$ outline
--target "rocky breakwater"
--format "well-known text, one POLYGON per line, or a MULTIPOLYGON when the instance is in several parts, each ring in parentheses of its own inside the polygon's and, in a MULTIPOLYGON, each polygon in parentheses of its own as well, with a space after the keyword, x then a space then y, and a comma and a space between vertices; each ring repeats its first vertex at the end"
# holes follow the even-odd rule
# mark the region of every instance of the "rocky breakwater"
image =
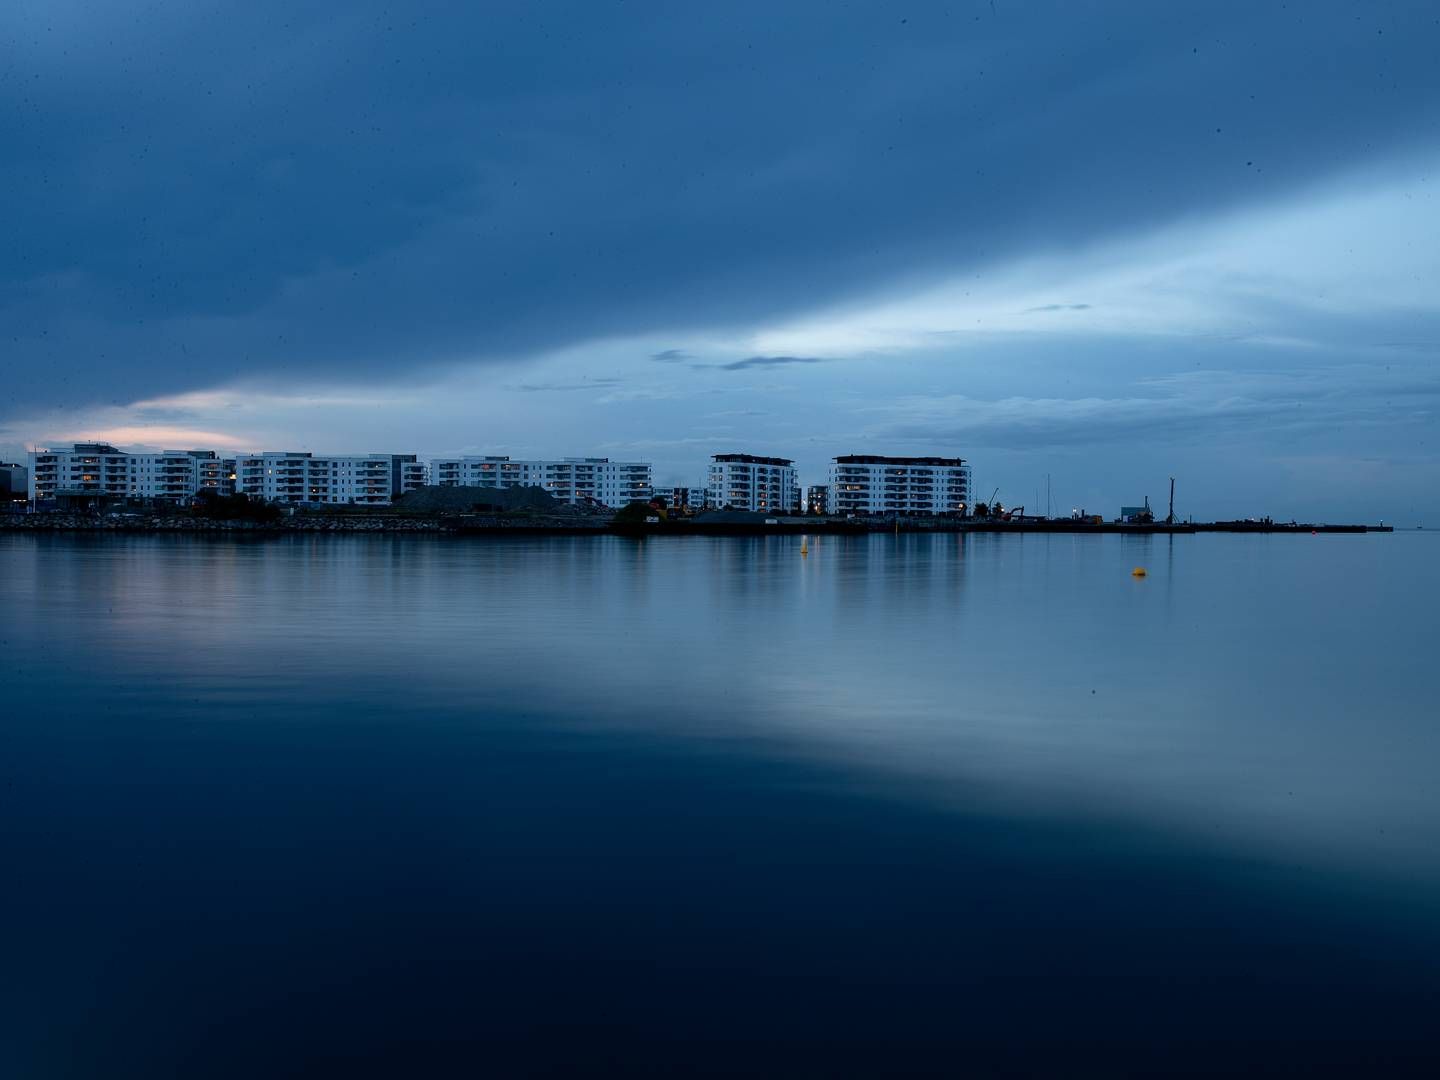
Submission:
POLYGON ((447 516, 443 521, 443 529, 458 533, 529 532, 556 533, 598 533, 610 531, 611 525, 607 517, 591 516, 475 514, 447 516))
POLYGON ((277 524, 281 530, 318 532, 438 532, 446 527, 444 521, 432 518, 393 516, 311 516, 283 519, 277 524))
POLYGON ((312 532, 438 532, 445 527, 441 520, 387 515, 303 516, 283 517, 268 522, 242 519, 219 519, 181 514, 94 514, 76 511, 0 516, 0 530, 23 531, 92 531, 126 533, 217 533, 234 532, 257 533, 312 532))

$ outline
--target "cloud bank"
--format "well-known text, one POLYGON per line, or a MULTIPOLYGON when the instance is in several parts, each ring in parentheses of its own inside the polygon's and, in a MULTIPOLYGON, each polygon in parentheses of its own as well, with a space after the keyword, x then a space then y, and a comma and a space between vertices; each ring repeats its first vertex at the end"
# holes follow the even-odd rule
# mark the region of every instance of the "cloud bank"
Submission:
POLYGON ((1135 0, 1096 10, 1060 0, 1031 3, 797 4, 435 3, 413 11, 361 0, 338 8, 261 0, 235 8, 189 5, 105 9, 19 2, 0 12, 7 52, 0 143, 9 206, 0 255, 0 336, 6 379, 0 417, 52 407, 127 402, 245 379, 270 390, 296 379, 400 382, 453 365, 508 362, 585 342, 682 330, 730 333, 901 285, 983 272, 1000 262, 1272 198, 1384 151, 1433 138, 1440 90, 1434 6, 1426 2, 1160 5, 1135 0))

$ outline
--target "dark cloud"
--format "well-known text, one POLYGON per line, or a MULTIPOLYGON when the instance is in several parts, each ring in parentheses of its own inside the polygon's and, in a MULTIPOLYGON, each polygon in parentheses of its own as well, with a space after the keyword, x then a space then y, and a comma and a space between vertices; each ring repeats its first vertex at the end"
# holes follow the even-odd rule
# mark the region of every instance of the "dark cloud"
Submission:
POLYGON ((884 410, 890 418, 872 430, 877 437, 983 449, 1030 450, 1091 450, 1107 446, 1153 447, 1175 444, 1204 444, 1241 436, 1254 453, 1253 432, 1263 432, 1270 451, 1308 439, 1335 448, 1338 429, 1353 435, 1363 428, 1422 431, 1433 423, 1434 410, 1440 403, 1440 378, 1412 374, 1393 382, 1379 370, 1369 367, 1266 374, 1208 371, 1141 381, 1125 396, 1077 398, 1013 398, 988 401, 959 396, 936 400, 917 399, 884 410))
POLYGON ((655 362, 664 363, 679 363, 693 359, 692 354, 680 349, 671 348, 650 355, 650 359, 655 362))
POLYGON ((0 16, 7 57, 0 89, 0 165, 10 211, 0 232, 0 410, 155 396, 247 376, 267 386, 294 378, 405 379, 418 365, 503 360, 602 336, 746 324, 873 289, 1249 201, 1269 199, 1431 131, 1440 94, 1433 2, 1410 0, 1361 7, 1339 0, 1282 5, 1112 3, 1103 17, 1066 0, 1013 5, 915 0, 900 20, 886 4, 772 3, 440 3, 412 9, 362 0, 339 7, 261 0, 246 5, 6 6, 0 16))
POLYGON ((1087 303, 1076 303, 1074 304, 1049 304, 1025 309, 1024 314, 1069 311, 1079 311, 1088 310, 1093 306, 1087 303))
POLYGON ((764 368, 798 364, 804 365, 826 363, 825 359, 813 357, 779 356, 754 356, 744 359, 722 364, 706 365, 691 365, 698 368, 705 367, 728 371, 738 371, 756 368, 764 368))

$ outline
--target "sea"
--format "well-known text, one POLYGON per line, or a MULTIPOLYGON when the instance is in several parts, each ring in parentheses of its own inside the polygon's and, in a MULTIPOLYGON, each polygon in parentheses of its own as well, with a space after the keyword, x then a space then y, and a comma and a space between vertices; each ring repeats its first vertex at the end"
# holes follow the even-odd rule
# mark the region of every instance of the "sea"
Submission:
POLYGON ((1440 1075, 1440 541, 1433 535, 896 535, 727 538, 97 535, 0 533, 0 1075, 10 1080, 154 1077, 1440 1075))

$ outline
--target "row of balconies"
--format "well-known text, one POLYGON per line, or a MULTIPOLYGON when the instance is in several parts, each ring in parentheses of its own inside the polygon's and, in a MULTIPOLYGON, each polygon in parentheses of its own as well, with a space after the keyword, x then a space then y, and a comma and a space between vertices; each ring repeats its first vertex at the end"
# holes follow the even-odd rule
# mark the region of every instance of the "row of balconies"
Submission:
POLYGON ((935 491, 964 494, 968 492, 968 486, 962 483, 946 484, 921 483, 904 484, 888 483, 882 486, 853 484, 835 485, 837 490, 854 492, 875 491, 883 493, 904 492, 930 493, 935 491))
POLYGON ((837 472, 832 474, 832 482, 837 484, 848 483, 872 484, 885 483, 966 483, 966 479, 962 477, 922 473, 893 475, 889 474, 876 474, 860 472, 837 472))

